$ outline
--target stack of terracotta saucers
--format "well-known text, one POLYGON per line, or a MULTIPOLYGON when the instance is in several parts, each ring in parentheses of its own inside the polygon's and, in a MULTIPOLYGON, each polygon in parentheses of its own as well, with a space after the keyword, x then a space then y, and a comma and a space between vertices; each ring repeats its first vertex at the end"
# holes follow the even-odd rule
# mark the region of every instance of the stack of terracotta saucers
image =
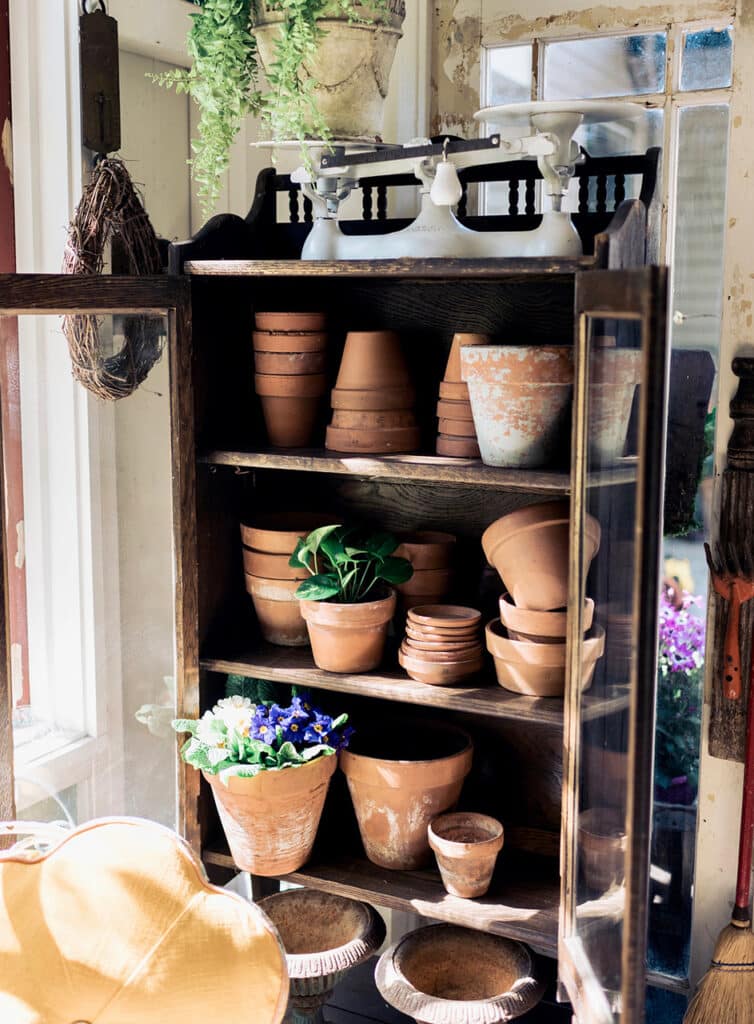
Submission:
POLYGON ((311 443, 321 400, 326 390, 327 379, 325 373, 327 336, 325 332, 325 315, 321 313, 257 313, 253 337, 255 360, 255 391, 259 395, 270 444, 280 447, 304 447, 311 443))
POLYGON ((335 388, 332 392, 333 419, 326 433, 326 448, 340 452, 374 454, 413 451, 419 447, 420 435, 413 407, 415 396, 398 335, 391 331, 348 332, 335 388))
POLYGON ((480 457, 467 384, 462 381, 460 351, 462 346, 489 345, 488 335, 461 333, 456 333, 453 338, 444 378, 440 385, 437 415, 439 420, 436 450, 438 454, 459 457, 480 457))
POLYGON ((399 652, 399 663, 411 678, 432 685, 451 685, 482 670, 483 650, 479 631, 481 612, 472 608, 450 605, 437 604, 417 606, 408 610, 405 636, 399 652))

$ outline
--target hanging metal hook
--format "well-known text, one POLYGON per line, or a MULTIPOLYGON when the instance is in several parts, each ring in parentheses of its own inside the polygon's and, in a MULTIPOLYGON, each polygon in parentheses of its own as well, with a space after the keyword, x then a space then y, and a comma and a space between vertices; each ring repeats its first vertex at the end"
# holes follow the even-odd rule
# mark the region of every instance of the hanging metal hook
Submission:
MULTIPOLYGON (((81 0, 81 8, 82 14, 89 14, 93 13, 89 8, 91 0, 81 0)), ((104 0, 97 0, 99 9, 102 13, 107 14, 107 11, 105 5, 104 0)))

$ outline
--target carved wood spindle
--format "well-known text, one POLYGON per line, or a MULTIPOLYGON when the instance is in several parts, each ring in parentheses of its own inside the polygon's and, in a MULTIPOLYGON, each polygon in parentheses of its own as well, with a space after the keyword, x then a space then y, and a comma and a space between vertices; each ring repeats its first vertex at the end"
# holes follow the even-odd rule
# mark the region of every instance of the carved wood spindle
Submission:
POLYGON ((372 195, 373 191, 372 186, 363 186, 362 191, 362 213, 364 221, 371 221, 373 218, 373 200, 372 195))
POLYGON ((525 214, 532 215, 536 213, 536 183, 534 179, 527 179, 525 187, 525 214))
POLYGON ((312 223, 313 219, 313 206, 311 200, 306 196, 303 197, 303 219, 305 223, 312 223))
POLYGON ((514 215, 518 214, 519 202, 519 181, 516 179, 511 179, 509 183, 508 210, 509 215, 514 215))
POLYGON ((383 221, 387 220, 388 202, 388 187, 382 184, 377 186, 377 221, 383 221))
POLYGON ((624 173, 619 172, 614 175, 614 204, 616 209, 626 198, 626 193, 625 184, 626 178, 624 173))
POLYGON ((289 219, 290 223, 298 223, 300 219, 299 210, 298 190, 295 187, 288 190, 289 204, 289 219))
POLYGON ((578 199, 578 212, 585 214, 589 212, 589 179, 587 175, 583 175, 579 178, 578 199))
POLYGON ((607 212, 607 175, 603 174, 599 174, 596 179, 597 183, 596 200, 596 211, 602 213, 607 212))

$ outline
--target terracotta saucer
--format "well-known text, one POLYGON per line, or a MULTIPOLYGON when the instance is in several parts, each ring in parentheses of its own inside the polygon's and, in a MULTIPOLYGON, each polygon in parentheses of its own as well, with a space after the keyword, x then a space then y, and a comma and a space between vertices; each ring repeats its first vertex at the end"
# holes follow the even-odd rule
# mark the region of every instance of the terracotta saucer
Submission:
POLYGON ((457 420, 445 418, 439 418, 438 427, 439 433, 445 436, 466 437, 476 439, 476 430, 473 421, 463 420, 457 420))
POLYGON ((412 648, 430 653, 442 653, 461 654, 469 649, 480 646, 481 642, 476 634, 467 639, 459 640, 451 640, 447 639, 431 640, 422 637, 418 637, 406 631, 405 643, 412 648))
POLYGON ((480 450, 477 442, 470 438, 445 435, 439 433, 436 444, 436 452, 440 455, 455 457, 473 458, 480 459, 480 450))
POLYGON ((398 658, 399 663, 412 679, 431 685, 450 685, 463 679, 472 676, 481 671, 483 663, 481 656, 479 658, 454 664, 445 664, 431 663, 406 655, 399 651, 398 658))
POLYGON ((466 421, 473 421, 470 401, 465 401, 440 399, 437 404, 436 411, 438 417, 466 421))
POLYGON ((386 428, 374 430, 343 429, 328 425, 326 432, 325 447, 329 450, 346 453, 367 454, 381 454, 395 452, 407 452, 416 450, 420 444, 420 433, 417 427, 397 428, 386 428))
POLYGON ((407 409, 364 411, 357 411, 341 409, 334 409, 331 426, 349 430, 369 430, 389 428, 416 427, 416 417, 413 409, 407 409))
POLYGON ((481 612, 470 607, 447 604, 427 604, 411 609, 408 614, 408 620, 423 626, 450 628, 465 628, 478 626, 481 621, 481 612))
POLYGON ((467 649, 455 652, 449 651, 427 651, 412 647, 410 640, 405 639, 401 645, 400 650, 404 655, 433 664, 461 664, 481 657, 483 648, 479 643, 473 644, 467 649))
POLYGON ((439 398, 466 402, 470 401, 469 396, 468 385, 465 383, 455 383, 442 381, 439 386, 439 398))
POLYGON ((407 619, 406 626, 406 632, 411 639, 433 643, 466 643, 479 638, 479 627, 473 627, 458 629, 444 629, 421 626, 407 619))

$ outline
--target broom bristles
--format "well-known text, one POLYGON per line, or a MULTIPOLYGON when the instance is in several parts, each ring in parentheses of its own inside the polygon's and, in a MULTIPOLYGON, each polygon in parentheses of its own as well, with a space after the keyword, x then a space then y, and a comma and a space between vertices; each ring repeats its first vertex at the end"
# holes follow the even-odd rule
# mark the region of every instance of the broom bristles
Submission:
POLYGON ((684 1017, 683 1024, 754 1024, 754 934, 749 926, 743 927, 730 924, 721 932, 716 945, 710 967, 701 981, 684 1017))

